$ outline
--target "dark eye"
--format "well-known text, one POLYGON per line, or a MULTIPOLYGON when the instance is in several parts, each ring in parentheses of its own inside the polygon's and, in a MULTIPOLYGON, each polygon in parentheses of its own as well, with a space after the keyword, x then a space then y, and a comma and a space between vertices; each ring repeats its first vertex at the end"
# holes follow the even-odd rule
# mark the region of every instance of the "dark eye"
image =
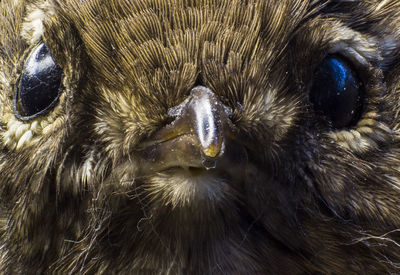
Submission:
POLYGON ((29 120, 35 118, 48 112, 55 106, 58 101, 59 96, 62 90, 62 85, 63 73, 60 67, 55 62, 46 45, 42 43, 35 47, 29 55, 24 65, 23 70, 18 83, 14 100, 14 111, 17 117, 23 120, 29 120))
POLYGON ((364 90, 363 85, 351 64, 343 58, 337 55, 333 55, 325 58, 315 71, 312 88, 311 87, 309 98, 317 114, 318 114, 330 121, 333 127, 338 128, 353 126, 357 122, 360 117, 362 110, 364 98, 364 90))

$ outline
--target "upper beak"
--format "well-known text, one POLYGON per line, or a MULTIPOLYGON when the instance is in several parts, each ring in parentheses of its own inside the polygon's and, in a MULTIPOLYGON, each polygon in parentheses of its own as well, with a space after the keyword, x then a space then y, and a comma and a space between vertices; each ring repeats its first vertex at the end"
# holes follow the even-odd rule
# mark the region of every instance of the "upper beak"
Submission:
POLYGON ((189 97, 179 105, 170 109, 167 113, 173 121, 169 124, 157 132, 148 140, 142 143, 138 148, 138 152, 143 160, 142 166, 158 171, 173 167, 193 167, 214 168, 217 160, 223 156, 227 137, 232 135, 232 124, 229 118, 231 114, 231 110, 222 104, 211 90, 205 87, 197 86, 191 90, 189 97))

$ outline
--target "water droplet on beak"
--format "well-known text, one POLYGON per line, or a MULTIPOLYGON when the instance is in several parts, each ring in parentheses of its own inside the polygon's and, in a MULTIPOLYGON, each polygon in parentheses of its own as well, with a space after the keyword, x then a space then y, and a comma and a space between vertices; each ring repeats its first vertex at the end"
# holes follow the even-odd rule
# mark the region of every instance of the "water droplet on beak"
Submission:
POLYGON ((216 161, 214 160, 207 159, 203 159, 202 164, 206 170, 208 170, 216 168, 216 161))

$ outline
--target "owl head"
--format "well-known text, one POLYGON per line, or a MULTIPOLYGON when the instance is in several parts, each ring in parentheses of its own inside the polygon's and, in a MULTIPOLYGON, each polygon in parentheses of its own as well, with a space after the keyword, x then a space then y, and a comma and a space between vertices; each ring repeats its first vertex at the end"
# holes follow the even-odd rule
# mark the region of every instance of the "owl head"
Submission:
POLYGON ((399 66, 400 54, 400 4, 396 1, 196 0, 2 0, 0 4, 0 125, 1 270, 10 273, 107 273, 130 274, 164 273, 183 274, 260 274, 373 273, 398 272, 400 212, 399 66))

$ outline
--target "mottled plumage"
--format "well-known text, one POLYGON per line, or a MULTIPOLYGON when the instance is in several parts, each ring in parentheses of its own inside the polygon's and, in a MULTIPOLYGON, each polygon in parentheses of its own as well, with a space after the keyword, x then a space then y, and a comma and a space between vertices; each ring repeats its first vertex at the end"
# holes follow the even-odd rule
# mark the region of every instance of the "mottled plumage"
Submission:
POLYGON ((0 268, 4 274, 111 274, 400 274, 400 98, 400 2, 395 0, 335 1, 301 0, 47 0, 1 0, 0 5, 0 208, 1 225, 0 268), (314 111, 309 96, 316 68, 329 54, 339 54, 349 60, 363 83, 364 97, 362 112, 353 126, 335 128, 314 111), (63 90, 54 109, 33 119, 22 120, 16 116, 13 104, 26 60, 33 49, 44 42, 63 72, 63 90), (212 114, 212 119, 198 129, 199 114, 212 114), (208 133, 214 138, 211 145, 204 143, 208 133))

